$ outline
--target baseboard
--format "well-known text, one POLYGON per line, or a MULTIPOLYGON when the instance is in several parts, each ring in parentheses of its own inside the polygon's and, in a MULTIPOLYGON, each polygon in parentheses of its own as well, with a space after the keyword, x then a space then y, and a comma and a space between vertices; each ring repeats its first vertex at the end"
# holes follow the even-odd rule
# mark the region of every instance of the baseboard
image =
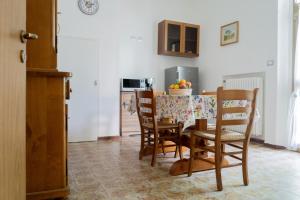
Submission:
POLYGON ((44 191, 40 192, 27 193, 26 196, 28 197, 25 199, 29 200, 33 200, 50 199, 64 198, 66 197, 70 194, 70 190, 68 186, 67 187, 59 189, 53 190, 44 191))
POLYGON ((128 137, 132 137, 141 136, 141 133, 135 133, 137 134, 132 134, 128 135, 128 137))
POLYGON ((264 140, 263 139, 255 138, 250 138, 250 142, 254 143, 263 144, 264 144, 264 140))
POLYGON ((275 149, 286 149, 286 147, 278 145, 271 144, 265 143, 263 144, 267 147, 269 147, 275 149))
POLYGON ((118 140, 122 137, 120 136, 106 136, 102 137, 98 137, 98 141, 102 141, 113 140, 118 140))
POLYGON ((275 149, 286 149, 286 147, 278 145, 271 144, 267 143, 264 142, 264 140, 256 138, 252 138, 249 140, 253 143, 263 144, 264 146, 275 149))

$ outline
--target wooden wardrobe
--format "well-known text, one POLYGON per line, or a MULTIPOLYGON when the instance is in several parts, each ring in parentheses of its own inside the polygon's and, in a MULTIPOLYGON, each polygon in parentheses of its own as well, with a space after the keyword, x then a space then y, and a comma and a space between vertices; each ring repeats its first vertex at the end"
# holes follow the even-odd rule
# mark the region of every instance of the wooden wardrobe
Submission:
POLYGON ((61 198, 66 197, 69 193, 68 181, 67 160, 67 101, 69 98, 70 86, 69 82, 70 72, 62 72, 57 70, 56 31, 56 17, 57 13, 55 0, 27 0, 27 30, 25 31, 38 35, 38 39, 33 40, 27 43, 27 75, 26 98, 26 181, 27 199, 35 200, 61 198))

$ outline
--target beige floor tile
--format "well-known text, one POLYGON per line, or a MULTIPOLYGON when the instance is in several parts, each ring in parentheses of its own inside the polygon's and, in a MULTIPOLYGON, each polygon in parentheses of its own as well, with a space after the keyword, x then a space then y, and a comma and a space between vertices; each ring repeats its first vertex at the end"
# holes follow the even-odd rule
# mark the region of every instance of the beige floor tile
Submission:
MULTIPOLYGON (((203 199, 212 200, 216 199, 229 200, 270 200, 282 199, 287 200, 300 200, 300 154, 284 150, 276 150, 264 147, 260 145, 250 145, 249 154, 249 172, 250 182, 249 186, 243 186, 242 172, 241 167, 238 167, 222 170, 222 175, 224 191, 220 192, 216 192, 215 172, 211 171, 195 173, 190 177, 183 175, 175 177, 169 175, 169 168, 177 159, 173 158, 174 154, 160 155, 157 161, 157 167, 150 167, 151 157, 145 157, 141 162, 138 158, 139 144, 139 137, 124 137, 120 140, 80 143, 73 143, 69 145, 69 178, 71 193, 68 200, 88 200, 117 199, 141 200, 180 199, 195 200, 203 199)), ((188 157, 188 151, 185 156, 188 157)))

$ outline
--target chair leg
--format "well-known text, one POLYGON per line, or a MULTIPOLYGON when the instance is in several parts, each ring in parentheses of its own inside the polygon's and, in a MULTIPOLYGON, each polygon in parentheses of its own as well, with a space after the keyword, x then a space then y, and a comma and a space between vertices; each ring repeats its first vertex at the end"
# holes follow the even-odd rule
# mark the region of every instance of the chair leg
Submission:
POLYGON ((221 163, 223 162, 225 155, 224 157, 225 148, 225 144, 221 144, 221 163))
POLYGON ((156 159, 158 148, 158 142, 159 142, 157 137, 155 134, 154 139, 154 143, 153 150, 152 159, 151 166, 154 167, 156 163, 156 159))
POLYGON ((244 184, 246 187, 249 183, 248 172, 248 164, 247 166, 248 160, 248 144, 244 144, 243 149, 242 160, 242 164, 243 180, 244 184))
POLYGON ((180 144, 178 145, 176 145, 175 154, 174 153, 174 158, 177 158, 177 155, 178 153, 181 161, 183 159, 182 150, 182 145, 180 144))
POLYGON ((222 157, 221 152, 221 144, 217 144, 215 141, 215 171, 216 175, 217 189, 218 191, 222 191, 223 189, 222 183, 221 168, 221 161, 222 157))
POLYGON ((195 139, 196 139, 194 135, 192 134, 191 133, 190 144, 190 156, 189 163, 188 174, 189 178, 192 174, 193 166, 192 168, 193 164, 195 151, 195 139))
POLYGON ((143 159, 144 149, 145 135, 143 131, 141 133, 141 142, 139 156, 139 160, 142 160, 143 159))
POLYGON ((178 123, 179 125, 178 133, 177 138, 177 142, 178 146, 177 144, 176 147, 177 150, 177 146, 179 147, 179 152, 180 160, 184 159, 183 158, 182 151, 181 139, 182 135, 183 123, 178 123))
POLYGON ((162 151, 165 157, 165 154, 166 156, 164 144, 165 140, 161 140, 161 143, 162 151))
MULTIPOLYGON (((182 145, 179 145, 179 155, 181 161, 183 159, 182 150, 182 145)), ((176 146, 176 148, 177 148, 177 147, 176 146)))

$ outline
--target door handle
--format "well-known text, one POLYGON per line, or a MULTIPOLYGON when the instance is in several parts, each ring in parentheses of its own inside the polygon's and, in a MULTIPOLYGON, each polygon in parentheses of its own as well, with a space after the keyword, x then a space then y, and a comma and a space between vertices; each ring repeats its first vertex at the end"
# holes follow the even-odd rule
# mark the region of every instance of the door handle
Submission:
POLYGON ((28 39, 29 40, 34 40, 38 39, 38 35, 33 33, 29 33, 23 30, 22 30, 20 34, 20 38, 22 43, 26 43, 28 39))

